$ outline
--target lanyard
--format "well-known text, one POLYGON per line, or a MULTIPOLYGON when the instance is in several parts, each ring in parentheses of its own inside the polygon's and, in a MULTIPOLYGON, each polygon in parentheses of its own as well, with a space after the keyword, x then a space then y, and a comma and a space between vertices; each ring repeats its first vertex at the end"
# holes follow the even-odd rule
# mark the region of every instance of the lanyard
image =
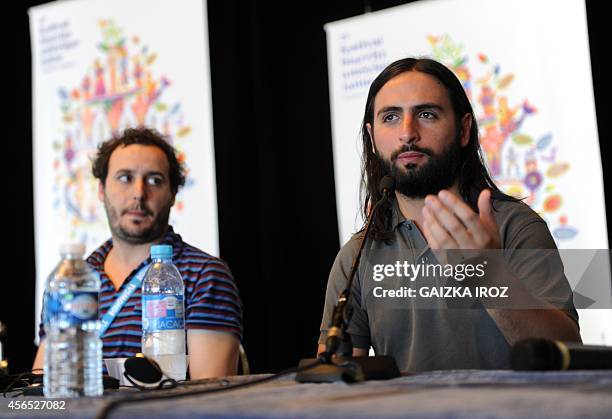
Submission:
POLYGON ((100 320, 99 336, 102 337, 119 312, 132 295, 136 289, 141 286, 144 276, 150 264, 150 263, 140 268, 129 283, 125 287, 123 291, 106 313, 102 317, 100 320))

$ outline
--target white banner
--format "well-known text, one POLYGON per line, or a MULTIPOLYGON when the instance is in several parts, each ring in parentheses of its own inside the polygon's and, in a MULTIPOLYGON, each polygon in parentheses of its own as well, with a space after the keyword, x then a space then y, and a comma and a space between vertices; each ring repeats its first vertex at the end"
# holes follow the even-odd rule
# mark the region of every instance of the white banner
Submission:
MULTIPOLYGON (((567 249, 608 249, 602 173, 592 84, 585 5, 583 0, 517 0, 512 2, 485 0, 424 0, 332 23, 326 25, 337 207, 341 243, 345 242, 363 225, 359 199, 360 161, 360 124, 370 83, 390 62, 409 56, 426 56, 442 62, 454 70, 469 95, 479 122, 481 143, 490 171, 498 185, 507 193, 522 198, 545 219, 558 246, 567 249)), ((611 312, 594 310, 590 312, 582 311, 582 332, 586 340, 612 344, 611 312)))
POLYGON ((218 254, 218 234, 206 6, 204 0, 71 0, 45 4, 29 9, 33 68, 33 136, 36 275, 36 318, 38 323, 44 281, 59 259, 58 248, 62 242, 84 242, 89 253, 110 237, 103 205, 98 199, 96 182, 91 173, 91 159, 99 143, 128 127, 143 125, 154 128, 169 138, 188 168, 187 184, 177 196, 170 222, 186 241, 212 254, 218 254))

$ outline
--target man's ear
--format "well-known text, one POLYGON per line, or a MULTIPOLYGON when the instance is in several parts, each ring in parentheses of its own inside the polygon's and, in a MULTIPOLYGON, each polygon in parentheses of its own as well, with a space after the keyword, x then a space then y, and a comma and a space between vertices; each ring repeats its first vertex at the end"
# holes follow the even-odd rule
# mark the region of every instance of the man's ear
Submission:
POLYGON ((464 147, 469 143, 472 124, 473 122, 473 118, 471 113, 467 113, 462 117, 461 124, 461 130, 462 128, 461 137, 461 146, 464 147))
POLYGON ((104 194, 105 196, 104 189, 104 185, 100 179, 98 182, 98 197, 100 201, 100 202, 104 202, 104 194))
POLYGON ((373 137, 372 130, 372 126, 370 123, 366 123, 366 128, 370 139, 371 145, 372 150, 373 154, 376 154, 376 150, 373 137))

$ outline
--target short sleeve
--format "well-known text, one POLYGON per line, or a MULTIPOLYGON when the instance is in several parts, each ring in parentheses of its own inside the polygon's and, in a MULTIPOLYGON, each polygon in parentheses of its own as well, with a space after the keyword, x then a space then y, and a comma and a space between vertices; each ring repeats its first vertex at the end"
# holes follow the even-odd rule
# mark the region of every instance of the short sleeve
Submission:
POLYGON ((204 264, 198 274, 193 284, 192 289, 187 298, 185 306, 185 324, 187 330, 208 330, 232 333, 242 342, 242 305, 236 284, 229 268, 226 263, 219 259, 213 258, 204 264))
POLYGON ((514 203, 514 207, 509 211, 509 215, 501 224, 502 239, 507 259, 511 268, 523 282, 533 295, 563 311, 578 324, 578 315, 573 302, 573 293, 564 272, 564 267, 555 243, 545 221, 526 205, 522 203, 514 203))

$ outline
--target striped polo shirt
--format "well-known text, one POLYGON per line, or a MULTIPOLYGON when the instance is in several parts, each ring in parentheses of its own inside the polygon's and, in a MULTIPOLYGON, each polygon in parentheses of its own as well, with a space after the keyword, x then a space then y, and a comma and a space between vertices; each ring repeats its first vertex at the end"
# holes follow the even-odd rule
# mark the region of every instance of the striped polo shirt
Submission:
MULTIPOLYGON (((160 244, 168 244, 173 246, 173 262, 181 274, 185 285, 185 330, 211 330, 231 333, 242 341, 242 316, 241 303, 237 287, 229 269, 225 262, 202 251, 182 241, 181 237, 170 228, 160 244)), ((142 324, 141 291, 139 286, 121 309, 103 336, 103 358, 130 357, 141 351, 142 324)), ((99 273, 101 282, 99 298, 99 318, 104 315, 123 291, 125 287, 143 266, 151 263, 150 256, 125 279, 120 288, 116 290, 110 279, 104 271, 104 262, 112 247, 112 239, 110 239, 88 256, 87 261, 91 267, 99 273)), ((45 334, 42 323, 39 334, 42 340, 45 334)))

